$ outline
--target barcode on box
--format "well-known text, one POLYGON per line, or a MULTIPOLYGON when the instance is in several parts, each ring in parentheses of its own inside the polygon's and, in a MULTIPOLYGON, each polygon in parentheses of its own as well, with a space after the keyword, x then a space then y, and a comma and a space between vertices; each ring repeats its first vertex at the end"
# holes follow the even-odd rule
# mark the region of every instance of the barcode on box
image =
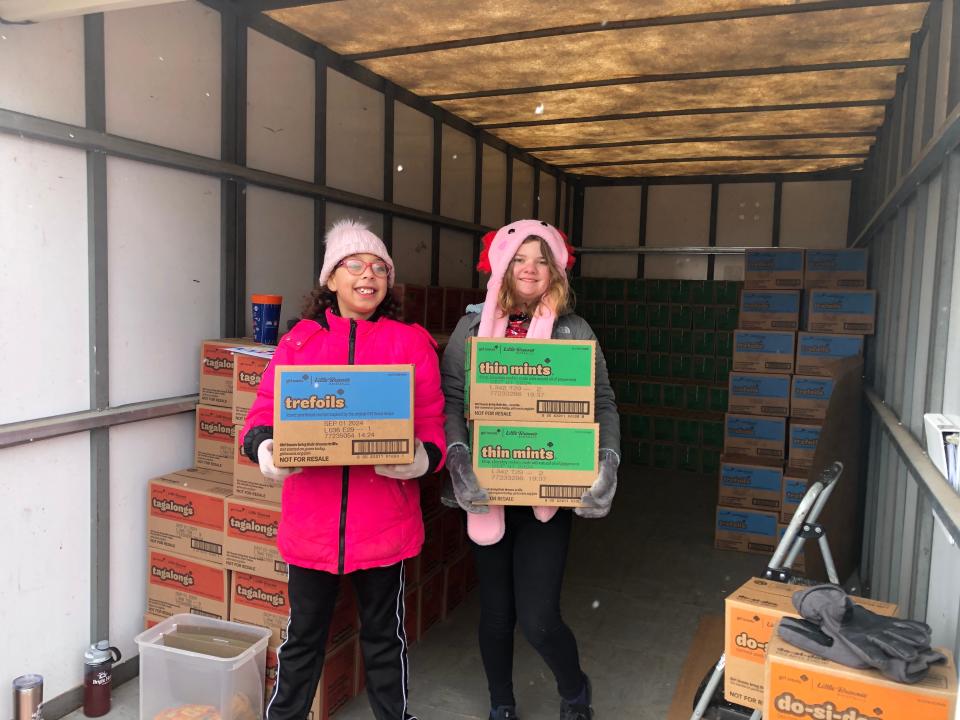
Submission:
POLYGON ((778 362, 766 362, 764 366, 768 369, 790 369, 790 363, 778 362))
POLYGON ((554 499, 580 499, 590 486, 545 485, 540 485, 540 497, 554 499))
POLYGON ((218 555, 222 555, 222 545, 205 541, 195 538, 191 538, 191 549, 207 553, 218 555))
POLYGON ((279 560, 274 562, 274 572, 281 574, 287 574, 288 570, 287 563, 279 560))
POLYGON ((581 416, 590 413, 590 405, 589 401, 540 400, 537 400, 537 413, 548 414, 574 415, 581 416))
POLYGON ((354 456, 367 455, 407 454, 409 450, 409 440, 405 439, 392 439, 388 440, 352 440, 352 452, 354 456))

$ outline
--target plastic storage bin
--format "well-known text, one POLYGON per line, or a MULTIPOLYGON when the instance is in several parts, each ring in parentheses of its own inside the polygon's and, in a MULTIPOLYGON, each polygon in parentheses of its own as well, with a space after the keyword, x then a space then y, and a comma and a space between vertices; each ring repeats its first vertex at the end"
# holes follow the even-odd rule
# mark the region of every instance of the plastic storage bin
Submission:
POLYGON ((271 633, 269 629, 190 614, 177 614, 166 619, 136 637, 140 658, 140 719, 145 720, 177 716, 177 709, 187 706, 206 707, 207 711, 196 716, 218 720, 259 720, 263 713, 266 649, 271 633), (236 656, 226 658, 165 646, 164 636, 181 628, 197 628, 233 636, 243 635, 254 641, 236 656))

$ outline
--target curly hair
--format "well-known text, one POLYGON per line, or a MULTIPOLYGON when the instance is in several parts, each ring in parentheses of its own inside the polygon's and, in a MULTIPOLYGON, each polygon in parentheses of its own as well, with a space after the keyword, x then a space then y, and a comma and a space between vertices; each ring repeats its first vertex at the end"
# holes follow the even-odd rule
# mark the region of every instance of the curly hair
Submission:
MULTIPOLYGON (((300 315, 301 319, 315 320, 323 315, 328 307, 337 315, 341 315, 336 294, 326 286, 318 283, 306 298, 300 315)), ((400 320, 399 313, 399 307, 393 292, 393 288, 389 288, 383 300, 369 320, 374 321, 383 317, 393 320, 400 320)))

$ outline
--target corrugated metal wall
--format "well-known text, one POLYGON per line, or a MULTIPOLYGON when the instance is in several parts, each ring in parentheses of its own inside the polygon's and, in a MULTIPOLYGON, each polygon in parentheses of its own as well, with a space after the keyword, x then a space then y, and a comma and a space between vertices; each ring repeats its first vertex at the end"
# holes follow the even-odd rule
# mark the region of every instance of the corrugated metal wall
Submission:
POLYGON ((960 306, 954 301, 960 293, 958 246, 958 199, 960 195, 960 107, 960 1, 932 2, 922 31, 915 38, 909 67, 902 75, 882 133, 869 158, 862 177, 854 181, 850 244, 870 249, 870 286, 878 291, 877 333, 868 341, 866 376, 869 415, 865 492, 865 522, 861 576, 868 595, 900 604, 903 614, 930 622, 937 643, 960 651, 960 551, 957 547, 960 501, 924 454, 923 413, 960 412, 960 306))

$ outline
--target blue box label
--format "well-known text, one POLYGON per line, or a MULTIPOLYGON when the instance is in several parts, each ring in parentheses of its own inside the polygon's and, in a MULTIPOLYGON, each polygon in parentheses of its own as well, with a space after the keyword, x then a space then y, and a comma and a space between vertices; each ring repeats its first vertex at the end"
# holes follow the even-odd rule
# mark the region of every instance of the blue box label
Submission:
POLYGON ((858 249, 846 249, 842 250, 806 250, 806 271, 811 272, 866 272, 867 266, 866 250, 858 249))
POLYGON ((796 506, 800 503, 807 489, 807 482, 794 479, 784 478, 784 490, 783 497, 784 505, 796 506))
POLYGON ((782 472, 774 468, 769 469, 754 467, 750 467, 724 463, 721 467, 721 485, 730 488, 741 488, 777 492, 781 490, 782 472))
POLYGON ((774 333, 756 332, 734 331, 735 352, 742 353, 759 353, 791 356, 793 351, 793 333, 774 333))
POLYGON ((802 335, 799 339, 798 356, 837 358, 853 357, 862 354, 863 338, 857 336, 819 335, 802 335))
POLYGON ((798 271, 802 270, 803 250, 782 250, 776 251, 754 250, 746 250, 745 266, 746 272, 779 272, 798 271))
POLYGON ((791 291, 779 292, 751 291, 747 290, 742 292, 742 301, 741 312, 747 313, 796 314, 800 313, 800 293, 791 291))
POLYGON ((875 294, 871 292, 824 290, 812 290, 810 297, 810 313, 815 314, 840 315, 866 315, 873 316, 875 312, 875 294))
POLYGON ((786 424, 785 418, 769 418, 738 416, 728 416, 726 422, 727 432, 730 437, 776 442, 782 442, 785 436, 786 424))
POLYGON ((735 373, 731 374, 730 389, 731 394, 738 397, 748 397, 781 399, 786 400, 790 393, 790 380, 788 375, 780 377, 771 375, 746 374, 735 373))
POLYGON ((793 395, 793 399, 821 400, 825 401, 829 399, 832 394, 834 386, 834 380, 825 378, 802 378, 796 377, 794 380, 793 395))
POLYGON ((820 435, 820 428, 808 426, 795 426, 790 428, 790 447, 797 450, 814 451, 820 435))
POLYGON ((348 371, 306 371, 293 369, 280 371, 280 421, 372 420, 409 420, 411 416, 411 373, 399 371, 352 372, 348 371))
POLYGON ((739 532, 765 536, 773 538, 777 536, 777 520, 776 516, 745 511, 721 509, 717 514, 717 530, 739 532))

